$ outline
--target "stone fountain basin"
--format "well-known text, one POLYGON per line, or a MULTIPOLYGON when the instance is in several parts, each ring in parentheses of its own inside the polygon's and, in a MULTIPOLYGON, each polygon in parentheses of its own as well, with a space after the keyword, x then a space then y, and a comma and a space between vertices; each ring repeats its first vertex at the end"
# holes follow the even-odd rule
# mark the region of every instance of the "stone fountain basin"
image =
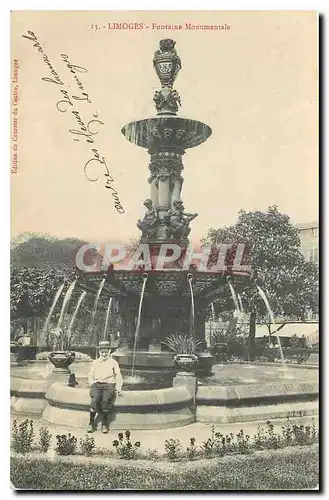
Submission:
MULTIPOLYGON (((110 426, 114 429, 159 429, 185 425, 197 421, 209 423, 259 421, 290 416, 302 416, 318 414, 318 370, 310 367, 291 366, 287 367, 288 378, 281 366, 269 365, 246 365, 233 363, 226 365, 215 365, 213 378, 199 379, 195 402, 186 387, 177 386, 150 390, 124 390, 123 396, 115 401, 114 420, 110 426)), ((29 364, 34 378, 30 378, 28 367, 13 367, 11 381, 11 405, 13 413, 41 416, 49 424, 71 427, 85 427, 88 423, 88 414, 90 402, 89 389, 85 384, 88 365, 84 362, 75 362, 79 367, 82 384, 72 389, 64 383, 52 383, 50 378, 42 378, 36 376, 38 372, 36 365, 42 371, 42 362, 33 362, 29 364), (18 369, 25 369, 25 373, 18 369)))
MULTIPOLYGON (((183 426, 195 421, 195 415, 192 396, 185 387, 170 387, 172 388, 144 391, 130 391, 124 392, 122 397, 117 397, 114 404, 114 411, 111 416, 111 429, 157 429, 183 426)), ((45 407, 42 414, 43 420, 50 424, 71 427, 81 427, 85 428, 88 424, 90 404, 89 388, 71 388, 60 383, 53 383, 45 395, 45 407)))

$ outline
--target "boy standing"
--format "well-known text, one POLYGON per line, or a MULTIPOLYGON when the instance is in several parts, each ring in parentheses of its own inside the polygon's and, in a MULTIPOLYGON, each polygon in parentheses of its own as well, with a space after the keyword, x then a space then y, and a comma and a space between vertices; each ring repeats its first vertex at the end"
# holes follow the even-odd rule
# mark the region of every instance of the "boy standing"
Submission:
POLYGON ((102 413, 102 432, 106 434, 109 430, 109 425, 108 421, 109 411, 112 409, 115 395, 122 396, 121 390, 123 381, 118 363, 112 358, 110 353, 111 349, 111 344, 107 341, 101 341, 98 346, 100 357, 92 362, 88 377, 88 381, 90 386, 91 405, 90 412, 90 419, 87 432, 92 433, 95 429, 94 423, 96 414, 102 413))

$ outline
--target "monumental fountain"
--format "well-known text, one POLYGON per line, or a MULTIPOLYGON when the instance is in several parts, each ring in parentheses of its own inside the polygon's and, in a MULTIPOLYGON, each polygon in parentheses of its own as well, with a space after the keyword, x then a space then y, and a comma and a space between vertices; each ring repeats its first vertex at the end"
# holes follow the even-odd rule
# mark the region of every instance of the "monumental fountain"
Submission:
MULTIPOLYGON (((99 272, 83 274, 80 282, 86 290, 95 294, 100 286, 104 286, 102 293, 115 298, 119 304, 121 319, 121 340, 131 348, 131 356, 121 357, 121 364, 131 365, 133 352, 137 350, 136 355, 136 365, 140 367, 151 366, 153 360, 164 367, 166 357, 164 353, 159 360, 154 354, 169 334, 180 333, 194 336, 201 341, 205 341, 205 324, 207 309, 218 289, 226 284, 226 274, 233 275, 236 280, 240 280, 248 276, 248 272, 235 272, 230 269, 222 272, 196 271, 193 265, 186 265, 186 259, 189 248, 190 224, 199 214, 186 212, 182 198, 183 172, 182 158, 186 151, 202 144, 211 136, 212 130, 208 125, 196 120, 177 116, 181 101, 179 94, 173 87, 176 78, 181 68, 181 61, 175 48, 175 41, 168 39, 160 40, 160 47, 154 54, 153 65, 161 83, 161 89, 156 91, 153 99, 157 112, 157 116, 129 123, 122 128, 122 132, 126 139, 138 146, 147 149, 150 156, 148 181, 150 188, 150 197, 143 202, 146 209, 145 216, 136 223, 141 232, 140 243, 148 246, 152 264, 145 272, 145 267, 136 271, 108 269, 105 275, 99 272), (167 244, 169 254, 171 250, 170 245, 177 245, 180 249, 180 257, 160 271, 155 266, 162 244, 167 244), (152 350, 153 355, 145 355, 152 350)), ((170 355, 166 360, 170 367, 172 363, 170 355)))
MULTIPOLYGON (((254 384, 247 383, 243 365, 236 364, 228 368, 236 375, 235 383, 226 383, 224 374, 214 375, 213 382, 198 384, 193 374, 179 374, 173 379, 173 354, 165 349, 164 343, 169 334, 184 334, 204 344, 206 314, 221 287, 230 287, 237 311, 239 306, 233 287, 241 287, 250 276, 248 271, 236 271, 232 265, 232 254, 222 272, 197 269, 188 258, 190 250, 189 244, 190 224, 199 214, 186 212, 182 198, 183 172, 182 158, 186 151, 203 143, 211 136, 212 130, 208 125, 196 120, 177 116, 181 101, 178 92, 172 87, 182 66, 173 39, 160 40, 160 47, 154 54, 153 65, 162 86, 153 97, 157 113, 155 117, 147 118, 127 124, 121 129, 124 137, 137 146, 147 149, 150 156, 149 171, 150 197, 143 202, 146 209, 145 216, 136 223, 141 233, 140 244, 149 247, 150 262, 133 269, 120 269, 112 265, 96 272, 82 272, 67 292, 62 308, 63 314, 71 290, 76 286, 83 290, 74 314, 74 319, 86 293, 92 293, 96 298, 91 320, 92 329, 99 297, 108 299, 106 326, 113 299, 119 304, 120 325, 120 347, 114 354, 123 368, 143 370, 157 370, 163 379, 155 389, 129 390, 123 385, 124 395, 116 401, 113 428, 122 429, 146 429, 165 428, 184 425, 197 421, 208 422, 223 422, 266 419, 286 416, 290 412, 316 413, 317 381, 298 371, 295 382, 278 381, 276 372, 270 367, 268 383, 261 385, 257 382, 257 370, 264 376, 267 366, 253 370, 254 384), (157 264, 160 250, 165 243, 169 252, 175 244, 180 250, 178 259, 168 259, 167 265, 159 270, 157 264), (165 371, 171 375, 163 383, 165 371)), ((49 424, 82 427, 87 425, 90 401, 88 388, 85 383, 89 363, 73 362, 72 369, 77 374, 78 386, 69 388, 65 377, 60 380, 50 374, 49 363, 43 373, 18 367, 12 370, 12 412, 39 415, 49 424)), ((55 304, 62 291, 62 286, 54 299, 55 304)))

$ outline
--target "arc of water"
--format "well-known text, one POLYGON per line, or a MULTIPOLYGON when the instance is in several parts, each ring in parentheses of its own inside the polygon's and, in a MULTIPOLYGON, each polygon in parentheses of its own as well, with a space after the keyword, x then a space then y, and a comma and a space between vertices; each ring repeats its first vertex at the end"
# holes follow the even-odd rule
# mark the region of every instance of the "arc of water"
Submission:
POLYGON ((110 297, 107 310, 105 322, 103 337, 104 340, 106 340, 106 336, 108 324, 110 312, 112 305, 113 297, 110 297))
POLYGON ((79 309, 87 293, 86 291, 83 291, 80 296, 74 312, 70 321, 67 334, 68 340, 71 338, 71 334, 73 326, 75 320, 79 309))
POLYGON ((63 334, 61 334, 61 327, 66 309, 68 305, 70 300, 77 281, 77 279, 75 279, 70 285, 68 289, 65 294, 61 310, 60 315, 57 326, 57 335, 60 339, 61 343, 63 343, 63 334))
POLYGON ((244 310, 242 300, 240 294, 237 294, 237 297, 239 305, 240 313, 240 317, 242 328, 243 333, 246 338, 247 333, 246 329, 247 323, 246 315, 244 312, 244 310))
POLYGON ((148 274, 147 273, 143 273, 142 278, 143 276, 143 282, 140 299, 139 305, 137 322, 135 332, 134 340, 133 353, 132 360, 131 377, 135 376, 134 375, 135 362, 136 358, 137 341, 139 333, 141 320, 141 316, 143 301, 145 291, 146 283, 148 278, 148 274))
MULTIPOLYGON (((269 314, 272 325, 275 327, 275 321, 274 314, 270 306, 267 295, 265 293, 257 284, 256 286, 259 294, 263 300, 269 314)), ((280 354, 282 364, 286 369, 286 365, 282 349, 280 338, 278 334, 275 334, 278 343, 280 354)))
POLYGON ((190 334, 193 338, 194 336, 195 316, 195 312, 194 297, 192 283, 193 276, 190 272, 187 276, 187 279, 189 284, 191 296, 191 306, 190 325, 190 334))
POLYGON ((243 313, 244 313, 244 310, 240 294, 237 294, 238 304, 239 302, 240 312, 243 313))
POLYGON ((46 335, 48 330, 49 324, 54 311, 56 305, 62 292, 63 288, 64 288, 65 282, 59 286, 59 287, 56 293, 52 304, 45 322, 43 329, 43 335, 46 335))
POLYGON ((215 324, 215 314, 214 305, 212 301, 211 303, 211 307, 212 319, 215 324))
POLYGON ((227 279, 228 283, 231 293, 232 298, 234 303, 235 310, 239 315, 240 311, 239 305, 235 290, 230 280, 231 279, 227 279))
POLYGON ((57 326, 57 328, 58 330, 61 326, 66 309, 74 289, 77 279, 75 279, 70 285, 65 294, 61 310, 60 315, 57 326))

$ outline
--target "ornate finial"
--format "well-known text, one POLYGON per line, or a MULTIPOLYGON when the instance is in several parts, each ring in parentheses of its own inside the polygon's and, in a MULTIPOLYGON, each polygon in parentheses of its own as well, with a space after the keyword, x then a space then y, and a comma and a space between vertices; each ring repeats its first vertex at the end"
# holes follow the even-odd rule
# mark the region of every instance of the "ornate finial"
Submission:
POLYGON ((176 114, 181 103, 179 95, 177 91, 172 88, 177 75, 181 68, 181 61, 175 48, 175 41, 168 39, 164 39, 159 42, 160 50, 155 51, 153 62, 156 72, 160 80, 162 88, 160 91, 156 91, 153 99, 155 104, 158 114, 176 114))
POLYGON ((181 61, 179 57, 175 48, 175 44, 176 42, 170 39, 164 39, 159 42, 160 50, 155 51, 153 62, 156 71, 161 83, 162 87, 167 87, 172 88, 175 80, 178 73, 181 68, 181 61))

